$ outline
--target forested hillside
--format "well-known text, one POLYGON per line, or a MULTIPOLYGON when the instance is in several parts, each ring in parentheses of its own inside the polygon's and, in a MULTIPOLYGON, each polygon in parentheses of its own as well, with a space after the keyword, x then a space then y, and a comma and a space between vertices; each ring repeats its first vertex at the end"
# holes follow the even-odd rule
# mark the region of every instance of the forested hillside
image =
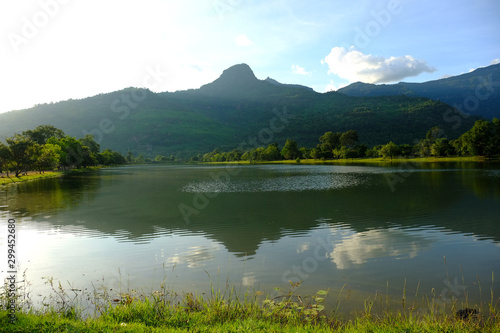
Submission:
POLYGON ((293 138, 302 146, 314 146, 318 137, 328 131, 343 132, 353 129, 359 133, 359 142, 367 145, 384 144, 391 140, 397 143, 409 143, 424 136, 430 127, 438 126, 444 130, 447 137, 454 139, 471 128, 478 117, 465 117, 445 103, 428 99, 405 96, 354 97, 335 92, 321 94, 301 86, 280 84, 271 80, 258 80, 248 65, 240 64, 225 70, 217 80, 198 89, 171 93, 156 93, 143 89, 131 88, 78 100, 72 100, 51 104, 38 105, 32 108, 0 114, 0 137, 5 138, 40 125, 51 125, 61 129, 70 136, 79 137, 92 134, 101 146, 125 154, 130 150, 136 157, 142 152, 147 158, 158 155, 186 157, 220 148, 227 150, 237 148, 244 140, 254 146, 261 146, 273 141, 282 147, 287 138, 293 138))
POLYGON ((338 90, 340 92, 350 96, 380 96, 399 95, 425 97, 445 102, 459 109, 466 114, 477 115, 492 119, 494 117, 500 117, 500 64, 477 69, 469 73, 438 80, 421 83, 409 83, 401 82, 397 84, 385 84, 377 85, 358 82, 338 90))

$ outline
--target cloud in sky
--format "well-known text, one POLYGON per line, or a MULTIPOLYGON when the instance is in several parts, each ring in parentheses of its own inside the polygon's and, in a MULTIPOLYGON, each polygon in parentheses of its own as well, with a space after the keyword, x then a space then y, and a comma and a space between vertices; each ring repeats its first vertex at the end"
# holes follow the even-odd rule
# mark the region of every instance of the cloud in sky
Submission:
POLYGON ((246 34, 241 34, 243 35, 238 35, 234 40, 237 45, 240 46, 250 46, 254 44, 248 37, 246 34))
POLYGON ((386 58, 363 53, 353 49, 349 50, 343 47, 334 47, 328 56, 323 59, 321 63, 326 63, 329 67, 328 73, 337 75, 352 82, 359 81, 367 83, 385 83, 401 81, 405 78, 416 76, 424 72, 431 73, 437 70, 433 67, 429 66, 425 61, 415 59, 410 55, 386 58))
POLYGON ((312 73, 306 71, 305 68, 301 67, 297 65, 292 65, 291 68, 294 74, 303 75, 309 75, 312 73))
POLYGON ((490 64, 491 65, 499 64, 500 62, 500 58, 495 58, 497 59, 492 60, 490 64))
POLYGON ((258 78, 273 77, 284 83, 304 84, 322 92, 331 79, 336 87, 350 83, 347 79, 328 74, 321 62, 331 64, 330 73, 338 71, 350 79, 377 82, 418 74, 418 68, 432 70, 421 61, 406 58, 380 59, 378 67, 368 63, 383 50, 394 56, 409 54, 424 60, 440 69, 432 75, 422 75, 417 79, 437 79, 444 74, 458 75, 468 69, 486 65, 500 54, 498 39, 500 0, 464 1, 459 7, 454 0, 400 1, 404 10, 400 14, 391 16, 391 22, 376 35, 370 34, 370 44, 358 56, 364 68, 347 60, 355 54, 348 46, 341 58, 325 57, 334 45, 352 45, 357 35, 357 28, 364 30, 387 20, 379 15, 388 8, 380 7, 377 1, 361 0, 363 4, 321 0, 312 6, 307 2, 295 0, 246 1, 232 0, 196 1, 196 5, 183 0, 145 0, 139 5, 134 0, 80 1, 45 0, 0 1, 0 52, 2 56, 0 63, 0 91, 9 91, 1 99, 0 112, 30 107, 35 104, 91 96, 130 87, 147 87, 157 92, 194 89, 213 81, 228 67, 243 62, 249 64, 258 78), (149 67, 168 73, 155 88, 143 84, 149 67), (13 34, 25 42, 14 47, 9 39, 13 34), (468 18, 467 24, 463 25, 463 16, 468 18), (417 69, 406 68, 413 64, 417 69), (394 78, 387 74, 392 71, 394 78))
POLYGON ((325 92, 336 91, 349 85, 348 83, 344 83, 338 84, 336 83, 332 80, 329 81, 329 82, 322 91, 323 92, 325 92))

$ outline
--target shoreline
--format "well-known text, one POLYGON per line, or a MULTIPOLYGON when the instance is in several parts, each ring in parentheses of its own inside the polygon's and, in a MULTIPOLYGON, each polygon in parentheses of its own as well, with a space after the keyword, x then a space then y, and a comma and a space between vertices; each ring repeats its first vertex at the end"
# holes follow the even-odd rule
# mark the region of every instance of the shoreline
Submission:
POLYGON ((0 294, 0 332, 25 331, 47 332, 64 331, 92 332, 97 331, 130 332, 332 332, 477 332, 481 331, 500 332, 500 317, 494 297, 485 304, 474 305, 455 301, 448 305, 440 305, 439 298, 423 299, 421 305, 411 302, 405 303, 406 298, 403 292, 403 299, 387 299, 385 295, 381 294, 365 301, 365 308, 355 313, 351 319, 346 319, 338 309, 345 300, 340 301, 340 295, 333 295, 331 290, 320 290, 311 295, 301 296, 295 292, 293 285, 290 291, 282 290, 282 295, 274 297, 268 296, 261 297, 258 293, 246 292, 243 298, 234 294, 234 289, 223 291, 213 290, 211 294, 205 296, 192 293, 178 294, 167 289, 162 285, 160 289, 146 294, 139 294, 135 291, 121 292, 116 295, 104 292, 75 290, 53 289, 55 295, 43 309, 37 310, 31 306, 29 297, 23 301, 23 294, 21 289, 15 300, 19 307, 12 311, 8 311, 9 299, 0 294), (79 296, 89 296, 96 307, 94 315, 82 316, 81 303, 71 301, 75 292, 84 292, 79 296), (331 297, 339 299, 337 309, 326 310, 323 304, 324 300, 331 297), (374 311, 380 306, 380 311, 374 311))
POLYGON ((301 164, 308 165, 336 165, 340 164, 344 165, 355 164, 376 164, 385 165, 407 163, 411 163, 420 164, 429 163, 472 162, 479 162, 483 163, 492 162, 500 162, 500 158, 494 158, 488 159, 484 157, 474 156, 476 157, 429 157, 407 158, 397 158, 389 159, 381 157, 375 158, 365 158, 343 159, 311 159, 289 160, 261 161, 241 161, 219 162, 199 162, 195 164, 222 165, 226 164, 231 165, 238 165, 273 164, 292 164, 297 165, 301 164))
POLYGON ((9 178, 5 173, 0 174, 0 186, 4 186, 37 180, 49 178, 54 178, 62 176, 65 173, 61 171, 46 171, 41 174, 37 171, 31 171, 27 173, 29 175, 17 177, 12 173, 9 174, 9 178))
POLYGON ((43 179, 60 177, 68 174, 89 172, 97 170, 102 167, 90 167, 92 168, 77 169, 73 169, 66 171, 46 171, 40 174, 38 171, 29 171, 28 174, 29 175, 17 177, 13 173, 9 173, 9 177, 7 177, 6 173, 0 173, 0 189, 2 186, 6 186, 43 179))

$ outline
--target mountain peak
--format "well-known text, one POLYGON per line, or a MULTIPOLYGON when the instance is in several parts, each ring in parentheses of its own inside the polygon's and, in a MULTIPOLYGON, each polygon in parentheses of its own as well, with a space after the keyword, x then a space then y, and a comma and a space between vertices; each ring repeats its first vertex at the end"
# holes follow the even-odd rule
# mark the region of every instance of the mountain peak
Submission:
POLYGON ((199 91, 214 96, 218 95, 229 96, 238 96, 242 94, 246 94, 250 91, 258 87, 261 82, 254 74, 250 67, 246 64, 237 64, 223 71, 219 78, 212 82, 201 87, 199 91))
POLYGON ((233 82, 253 80, 255 81, 259 80, 255 76, 252 70, 249 65, 243 63, 241 64, 234 65, 223 71, 219 79, 225 80, 229 80, 233 82))

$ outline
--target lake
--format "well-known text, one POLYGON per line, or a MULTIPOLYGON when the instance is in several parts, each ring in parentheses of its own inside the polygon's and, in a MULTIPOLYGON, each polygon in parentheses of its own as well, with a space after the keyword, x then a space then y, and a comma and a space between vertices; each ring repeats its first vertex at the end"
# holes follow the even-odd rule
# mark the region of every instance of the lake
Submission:
MULTIPOLYGON (((297 291, 305 294, 328 288, 332 305, 341 299, 341 311, 362 310, 364 300, 388 294, 397 302, 405 292, 408 297, 432 296, 444 305, 456 300, 473 304, 490 301, 491 291, 498 299, 500 284, 492 282, 500 267, 500 163, 459 163, 395 164, 391 166, 365 165, 279 165, 201 166, 194 165, 136 166, 103 169, 95 172, 70 175, 0 188, 1 253, 7 253, 5 233, 8 218, 15 218, 17 225, 17 255, 19 276, 25 271, 34 295, 48 293, 47 276, 75 288, 93 288, 100 286, 115 290, 157 290, 162 282, 167 288, 177 292, 209 293, 212 286, 219 289, 234 288, 237 292, 258 291, 271 295, 278 294, 273 288, 289 289, 291 282, 303 281, 297 291)), ((1 273, 4 277, 7 270, 3 259, 1 273)))

